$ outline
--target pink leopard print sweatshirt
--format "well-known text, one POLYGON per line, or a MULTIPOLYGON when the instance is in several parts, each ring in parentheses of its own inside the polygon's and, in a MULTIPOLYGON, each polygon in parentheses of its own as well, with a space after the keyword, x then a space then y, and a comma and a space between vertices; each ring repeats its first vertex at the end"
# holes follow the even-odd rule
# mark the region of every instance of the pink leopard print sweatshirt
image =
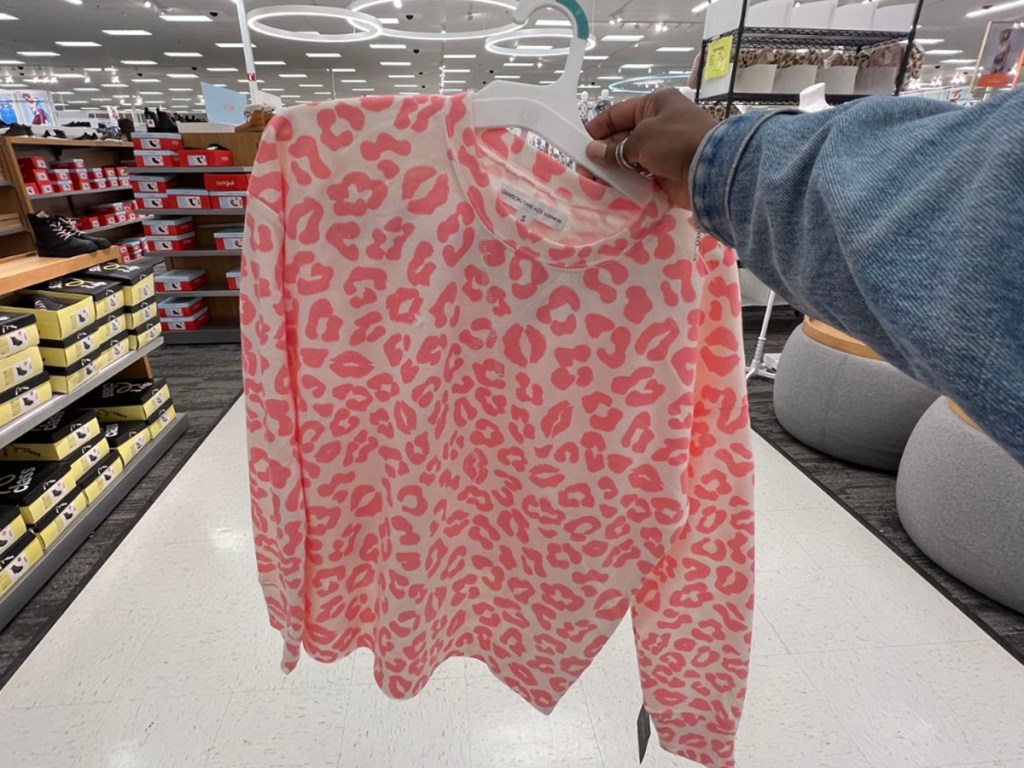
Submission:
POLYGON ((241 301, 253 519, 259 572, 272 623, 284 636, 284 669, 294 668, 302 649, 319 661, 332 662, 363 646, 375 652, 375 682, 393 698, 416 696, 442 661, 453 656, 473 656, 537 709, 549 713, 593 660, 626 613, 631 611, 644 698, 664 749, 712 768, 729 768, 746 686, 753 602, 752 466, 740 331, 737 269, 733 254, 695 229, 658 191, 641 207, 570 171, 508 131, 474 131, 470 95, 454 97, 374 97, 295 107, 274 118, 263 139, 249 192, 241 301))

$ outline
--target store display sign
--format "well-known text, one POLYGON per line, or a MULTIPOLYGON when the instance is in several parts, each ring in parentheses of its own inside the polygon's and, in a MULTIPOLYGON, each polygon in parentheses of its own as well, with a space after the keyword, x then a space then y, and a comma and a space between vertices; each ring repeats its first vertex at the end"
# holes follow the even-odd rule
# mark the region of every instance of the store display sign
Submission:
POLYGON ((44 91, 12 90, 0 90, 0 119, 9 124, 18 123, 29 125, 35 125, 54 124, 54 113, 51 95, 44 91))
POLYGON ((720 38, 707 45, 707 62, 705 66, 704 79, 712 79, 728 75, 733 43, 733 37, 729 35, 720 38))
POLYGON ((1016 85, 1024 59, 1024 31, 1019 22, 990 22, 979 61, 979 75, 976 85, 980 87, 1002 88, 1016 85))
POLYGON ((202 87, 208 120, 212 123, 219 123, 231 125, 238 125, 245 122, 245 108, 248 102, 247 95, 219 86, 203 82, 202 87))

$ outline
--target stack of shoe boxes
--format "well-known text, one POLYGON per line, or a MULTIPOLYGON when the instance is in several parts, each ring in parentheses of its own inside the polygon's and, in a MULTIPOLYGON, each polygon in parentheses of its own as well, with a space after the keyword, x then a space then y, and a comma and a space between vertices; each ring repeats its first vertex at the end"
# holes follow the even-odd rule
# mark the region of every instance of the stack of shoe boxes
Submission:
POLYGON ((158 315, 154 271, 163 261, 162 257, 153 256, 140 259, 127 264, 122 264, 109 262, 91 267, 82 274, 117 282, 121 287, 124 294, 125 308, 125 322, 128 333, 128 343, 131 350, 140 348, 153 341, 161 335, 161 328, 158 315))
POLYGON ((51 399, 52 391, 49 374, 45 371, 40 346, 40 336, 38 327, 32 315, 19 311, 0 312, 0 425, 7 424, 35 405, 51 399))
POLYGON ((157 437, 175 418, 175 409, 167 381, 161 378, 138 380, 113 380, 104 384, 83 398, 82 403, 97 413, 108 439, 125 464, 133 460, 146 444, 157 437))

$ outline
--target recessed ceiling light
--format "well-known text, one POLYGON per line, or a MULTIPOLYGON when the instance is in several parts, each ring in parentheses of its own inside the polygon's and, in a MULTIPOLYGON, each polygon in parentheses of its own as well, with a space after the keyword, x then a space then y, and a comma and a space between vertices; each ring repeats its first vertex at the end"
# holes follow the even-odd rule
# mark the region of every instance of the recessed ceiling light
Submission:
POLYGON ((19 18, 7 13, 0 13, 0 21, 15 21, 19 20, 19 18))
POLYGON ((620 69, 652 69, 654 64, 631 63, 620 65, 620 69))
POLYGON ((167 77, 175 79, 196 79, 198 76, 194 74, 186 73, 167 73, 167 77))
MULTIPOLYGON (((247 79, 238 79, 236 82, 243 84, 248 84, 250 81, 247 79)), ((262 79, 258 79, 254 81, 255 83, 260 84, 265 83, 266 81, 262 79)))
POLYGON ((413 79, 417 76, 410 74, 392 74, 387 76, 391 79, 413 79))
POLYGON ((233 67, 208 67, 207 70, 209 72, 237 72, 239 68, 233 67))
POLYGON ((347 84, 363 84, 367 82, 365 79, 343 79, 339 82, 347 84))
POLYGON ((80 6, 83 4, 83 0, 64 0, 70 4, 80 6))
POLYGON ((201 58, 202 54, 195 52, 164 52, 165 56, 173 58, 201 58))
POLYGON ((212 22, 212 18, 208 15, 192 14, 180 14, 160 13, 160 19, 170 22, 199 23, 212 22))
POLYGON ((330 72, 337 73, 354 73, 356 70, 353 68, 332 68, 330 72))
POLYGON ((161 82, 159 78, 137 78, 132 80, 133 83, 157 83, 161 82))
POLYGON ((153 96, 154 95, 163 95, 163 91, 139 91, 138 93, 141 95, 153 96))
POLYGON ((61 55, 55 52, 45 51, 19 51, 18 54, 19 55, 27 57, 57 57, 61 55))
POLYGON ((585 55, 584 58, 586 60, 594 60, 599 61, 606 60, 610 57, 606 55, 585 55))
POLYGON ((19 60, 0 60, 0 65, 19 65, 24 63, 19 60))
POLYGON ((96 87, 78 87, 73 89, 77 92, 99 92, 100 89, 96 87))
POLYGON ((187 88, 176 87, 167 89, 171 92, 191 92, 194 90, 191 88, 187 88))
POLYGON ((85 79, 85 75, 76 73, 61 73, 53 76, 59 79, 85 79))
POLYGON ((572 23, 568 20, 557 20, 541 19, 536 22, 536 26, 543 27, 570 27, 572 23))
POLYGON ((309 58, 341 58, 341 54, 336 52, 318 52, 316 53, 310 52, 305 54, 309 58))
POLYGON ((125 65, 134 66, 156 66, 158 62, 151 60, 122 60, 121 63, 125 65))
POLYGON ((658 53, 659 52, 666 52, 680 53, 691 52, 695 50, 695 48, 691 46, 664 46, 656 49, 658 53))
POLYGON ((139 29, 103 29, 102 33, 112 36, 150 36, 153 34, 147 30, 139 29))
POLYGON ((376 90, 373 88, 367 87, 369 88, 356 88, 350 89, 354 92, 373 92, 376 90))
POLYGON ((279 75, 282 78, 303 79, 307 77, 307 75, 303 73, 283 73, 279 75))
POLYGON ((313 93, 315 94, 313 95, 321 95, 328 96, 332 95, 332 92, 328 91, 317 91, 313 93))
POLYGON ((519 79, 522 77, 519 75, 514 75, 501 74, 493 76, 496 79, 503 79, 512 80, 519 79))
POLYGON ((924 38, 916 37, 914 42, 924 45, 937 45, 946 41, 941 38, 924 38))
POLYGON ((325 86, 322 84, 301 83, 303 84, 299 84, 299 88, 322 88, 325 86))
POLYGON ((602 41, 613 42, 634 42, 642 40, 646 37, 642 34, 608 34, 601 38, 602 41))
POLYGON ((260 61, 255 61, 254 64, 258 66, 285 66, 286 62, 282 60, 262 60, 260 61))
POLYGON ((973 63, 977 60, 974 59, 954 58, 940 60, 942 64, 964 64, 973 63))
POLYGON ((271 92, 284 92, 285 88, 268 87, 263 89, 264 91, 271 92))
POLYGON ((192 101, 191 97, 171 97, 171 101, 192 101))
POLYGON ((473 53, 468 54, 443 54, 443 59, 473 59, 477 58, 477 54, 473 53))
POLYGON ((605 81, 617 81, 623 78, 618 75, 608 75, 604 76, 600 76, 595 79, 605 81))
MULTIPOLYGON (((243 48, 243 44, 239 42, 223 42, 221 43, 216 43, 215 46, 222 48, 243 48)), ((250 47, 255 49, 258 46, 254 44, 250 47)))
POLYGON ((117 88, 128 87, 128 83, 123 83, 117 82, 119 83, 100 83, 101 87, 113 88, 117 88))
POLYGON ((446 79, 445 83, 450 84, 465 84, 467 80, 461 79, 446 79))
POLYGON ((931 50, 926 50, 925 53, 927 55, 953 55, 964 52, 960 49, 933 49, 931 50))
POLYGON ((369 47, 372 49, 383 50, 404 50, 408 47, 404 44, 390 43, 371 43, 369 47))
POLYGON ((56 41, 56 45, 61 47, 78 48, 85 48, 102 47, 99 43, 88 41, 56 41))
POLYGON ((398 66, 402 67, 407 66, 411 66, 411 62, 389 61, 380 62, 381 66, 398 66))
POLYGON ((519 68, 527 67, 531 68, 535 67, 535 64, 530 62, 505 62, 503 66, 510 67, 521 67, 519 68))

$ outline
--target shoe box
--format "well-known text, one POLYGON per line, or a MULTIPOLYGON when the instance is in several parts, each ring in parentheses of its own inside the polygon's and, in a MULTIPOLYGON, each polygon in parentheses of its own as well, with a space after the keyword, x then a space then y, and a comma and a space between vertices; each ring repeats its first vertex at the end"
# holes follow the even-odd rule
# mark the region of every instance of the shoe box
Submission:
POLYGON ((53 390, 48 371, 0 393, 0 425, 8 423, 34 407, 51 399, 53 395, 53 390))
POLYGON ((241 269, 233 269, 226 272, 227 285, 230 290, 240 290, 241 273, 241 269))
POLYGON ((220 210, 243 211, 247 208, 247 192, 229 191, 231 192, 210 192, 211 209, 220 210))
POLYGON ((111 450, 117 452, 126 467, 150 441, 149 428, 145 421, 131 421, 129 422, 109 422, 104 424, 105 438, 111 450))
POLYGON ((128 315, 126 310, 122 309, 108 315, 98 322, 102 327, 97 329, 97 335, 109 339, 115 338, 124 332, 128 330, 128 315))
POLYGON ((171 402, 171 394, 166 379, 158 377, 153 379, 131 380, 121 380, 117 379, 106 382, 84 396, 81 401, 82 405, 95 412, 100 422, 104 423, 117 422, 145 422, 167 404, 171 402))
POLYGON ((125 318, 126 328, 129 332, 133 331, 137 332, 158 316, 158 299, 154 297, 127 308, 125 318))
POLYGON ((204 175, 204 186, 209 192, 214 193, 235 192, 233 193, 246 192, 250 182, 251 174, 246 173, 242 174, 228 174, 208 173, 204 175))
POLYGON ((199 290, 207 284, 207 275, 204 269, 174 269, 155 275, 155 282, 159 292, 183 292, 199 290))
POLYGON ((155 318, 152 320, 148 321, 141 326, 130 331, 129 332, 128 340, 130 349, 135 350, 140 349, 151 343, 161 336, 162 332, 162 327, 159 318, 155 318))
POLYGON ((176 413, 173 402, 170 401, 165 404, 156 412, 147 419, 146 422, 150 440, 155 440, 159 434, 171 424, 176 419, 176 413))
POLYGON ((92 206, 89 212, 90 217, 98 217, 103 227, 120 223, 125 223, 134 219, 136 215, 136 209, 134 201, 124 201, 122 202, 110 203, 92 206))
POLYGON ((155 210, 170 209, 174 207, 172 198, 167 194, 154 194, 136 194, 136 200, 142 210, 152 211, 155 210))
POLYGON ((67 409, 54 415, 10 444, 0 449, 0 461, 6 462, 15 461, 63 461, 71 456, 76 450, 88 445, 102 434, 97 410, 77 410, 67 409))
POLYGON ((39 347, 32 347, 0 360, 0 389, 8 390, 31 380, 37 377, 44 372, 43 362, 39 347))
POLYGON ((179 151, 179 164, 184 167, 220 167, 233 165, 233 155, 231 151, 226 149, 184 149, 179 151))
POLYGON ((135 153, 135 163, 137 167, 144 167, 148 168, 159 167, 177 167, 181 165, 179 158, 179 152, 175 150, 137 150, 135 153))
POLYGON ((132 177, 131 184, 133 191, 136 195, 166 195, 170 190, 178 185, 178 177, 169 175, 165 176, 161 175, 148 175, 132 177))
POLYGON ((76 484, 75 469, 70 461, 59 462, 43 461, 41 462, 3 462, 0 466, 0 505, 16 506, 27 524, 34 525, 63 499, 73 491, 76 484))
POLYGON ((147 253, 146 238, 127 238, 114 244, 120 249, 120 262, 125 264, 135 261, 144 257, 147 253))
POLYGON ((40 339, 38 329, 33 315, 24 313, 0 313, 0 357, 5 357, 28 348, 38 345, 40 339))
POLYGON ((15 294, 16 305, 12 307, 0 307, 0 312, 28 313, 34 316, 41 339, 61 340, 76 332, 92 325, 96 320, 94 302, 89 298, 67 298, 40 291, 26 290, 15 294))
POLYGON ((146 221, 143 226, 145 235, 152 238, 157 237, 174 237, 182 235, 191 235, 195 233, 195 226, 194 219, 188 216, 168 218, 159 218, 146 221))
POLYGON ((6 505, 0 508, 0 558, 4 557, 7 553, 27 531, 27 527, 17 507, 6 505))
POLYGON ((108 262, 92 266, 78 275, 96 277, 115 281, 120 283, 125 294, 125 306, 129 309, 155 296, 155 284, 153 274, 155 267, 163 262, 162 257, 147 257, 128 264, 122 264, 115 262, 108 262))
POLYGON ((101 348, 97 357, 97 367, 101 370, 128 355, 132 348, 129 340, 130 334, 129 330, 124 332, 106 342, 101 348))
POLYGON ((98 498, 114 481, 124 470, 124 465, 118 453, 111 452, 99 462, 79 480, 79 484, 83 491, 88 505, 95 504, 98 498))
POLYGON ((244 237, 244 232, 241 228, 236 230, 226 230, 213 233, 217 250, 241 250, 244 237))
POLYGON ((208 308, 203 308, 201 311, 189 317, 182 317, 170 319, 161 319, 162 330, 165 332, 181 332, 194 331, 202 328, 208 325, 211 320, 208 308))
POLYGON ((198 188, 180 188, 171 190, 168 194, 172 202, 171 208, 187 210, 202 210, 211 209, 213 206, 210 193, 204 189, 198 188))
POLYGON ((163 298, 158 304, 158 313, 161 320, 169 320, 188 319, 193 317, 207 309, 207 302, 205 298, 188 296, 163 298))
POLYGON ((183 142, 181 134, 177 133, 166 133, 149 132, 145 133, 137 133, 133 134, 133 143, 136 150, 143 151, 180 151, 183 147, 183 142))
POLYGON ((39 560, 43 555, 42 542, 31 532, 25 532, 0 558, 0 595, 4 594, 27 570, 30 566, 39 560))
POLYGON ((176 235, 159 237, 155 236, 150 236, 146 238, 146 247, 148 253, 172 253, 182 251, 187 251, 195 249, 197 244, 197 239, 195 233, 188 233, 176 235))
POLYGON ((109 329, 106 323, 98 321, 91 326, 76 332, 61 340, 41 340, 39 349, 45 366, 49 368, 65 368, 84 358, 94 356, 109 337, 109 329))
POLYGON ((55 393, 62 394, 67 394, 74 391, 83 385, 101 369, 97 361, 97 353, 83 358, 66 366, 60 367, 47 367, 51 377, 51 385, 55 393))
POLYGON ((125 296, 121 284, 114 280, 76 275, 72 275, 55 279, 37 288, 47 294, 78 299, 87 298, 92 299, 94 306, 94 312, 97 319, 101 319, 125 307, 125 296))

